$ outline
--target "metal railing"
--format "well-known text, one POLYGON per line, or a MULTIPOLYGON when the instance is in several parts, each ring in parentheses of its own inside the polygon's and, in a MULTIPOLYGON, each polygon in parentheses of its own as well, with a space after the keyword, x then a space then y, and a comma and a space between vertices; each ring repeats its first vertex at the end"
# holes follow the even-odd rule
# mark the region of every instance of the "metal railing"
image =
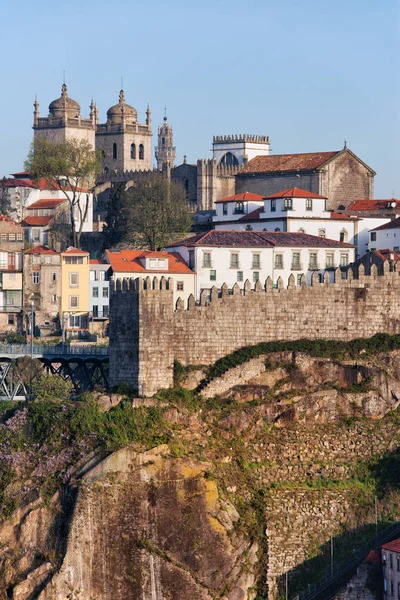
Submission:
POLYGON ((300 593, 292 597, 291 600, 312 600, 320 596, 327 600, 333 596, 331 588, 336 583, 343 585, 343 579, 345 575, 357 567, 364 560, 371 550, 377 548, 400 533, 400 522, 385 528, 381 533, 368 543, 363 546, 358 552, 342 561, 329 573, 323 576, 313 583, 308 585, 308 588, 304 590, 300 593), (322 596, 325 591, 326 595, 322 596))
POLYGON ((92 345, 72 345, 64 344, 64 346, 60 345, 33 344, 32 348, 30 344, 0 344, 0 355, 37 355, 41 356, 52 355, 83 355, 104 356, 108 356, 109 352, 108 347, 103 347, 92 345))

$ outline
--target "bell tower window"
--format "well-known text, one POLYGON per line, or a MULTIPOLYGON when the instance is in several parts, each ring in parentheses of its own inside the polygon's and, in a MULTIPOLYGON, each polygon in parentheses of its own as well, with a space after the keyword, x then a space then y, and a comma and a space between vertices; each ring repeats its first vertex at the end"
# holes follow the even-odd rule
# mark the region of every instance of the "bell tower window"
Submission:
POLYGON ((114 160, 117 159, 117 144, 115 143, 113 143, 113 158, 114 160))
POLYGON ((131 144, 130 156, 131 154, 131 159, 134 160, 136 159, 136 147, 134 143, 131 144))
POLYGON ((144 160, 144 146, 145 145, 141 144, 139 146, 139 158, 140 160, 144 160))

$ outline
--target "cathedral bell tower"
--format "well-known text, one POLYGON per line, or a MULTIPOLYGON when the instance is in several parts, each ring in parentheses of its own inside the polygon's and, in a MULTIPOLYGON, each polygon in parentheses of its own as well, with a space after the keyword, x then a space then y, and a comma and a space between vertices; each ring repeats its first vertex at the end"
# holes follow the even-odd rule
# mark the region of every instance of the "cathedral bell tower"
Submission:
POLYGON ((157 169, 161 171, 169 171, 174 165, 176 154, 176 149, 173 145, 173 129, 167 122, 166 108, 165 110, 164 122, 161 127, 158 127, 158 145, 155 149, 155 155, 157 162, 157 169))

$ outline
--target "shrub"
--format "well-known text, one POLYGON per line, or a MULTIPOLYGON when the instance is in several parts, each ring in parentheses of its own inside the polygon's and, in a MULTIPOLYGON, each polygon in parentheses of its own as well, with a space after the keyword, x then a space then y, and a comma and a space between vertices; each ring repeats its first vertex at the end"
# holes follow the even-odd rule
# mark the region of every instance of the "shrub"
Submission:
POLYGON ((32 393, 35 400, 49 402, 65 402, 71 395, 74 389, 72 382, 65 380, 58 375, 50 374, 43 374, 45 375, 40 375, 32 385, 32 393))

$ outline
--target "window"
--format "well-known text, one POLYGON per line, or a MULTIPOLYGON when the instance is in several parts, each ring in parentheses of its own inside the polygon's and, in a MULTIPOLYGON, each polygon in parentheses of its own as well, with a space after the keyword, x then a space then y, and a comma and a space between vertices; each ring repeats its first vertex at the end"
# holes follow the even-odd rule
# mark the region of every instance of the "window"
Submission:
POLYGON ((23 235, 22 233, 18 233, 16 237, 17 239, 17 241, 23 241, 23 235))
POLYGON ((84 260, 83 257, 73 256, 66 256, 65 259, 65 264, 84 264, 84 260))
POLYGON ((340 257, 340 265, 343 266, 347 266, 348 264, 348 255, 346 254, 341 254, 340 257))
POLYGON ((371 232, 371 241, 376 241, 376 234, 377 236, 376 232, 371 232))
POLYGON ((92 295, 94 298, 98 298, 99 296, 99 288, 97 287, 93 287, 93 291, 92 295))
POLYGON ((177 281, 177 288, 176 286, 177 291, 184 291, 184 282, 182 281, 177 281))
POLYGON ((70 273, 69 278, 69 287, 78 287, 79 285, 79 274, 77 273, 70 273))
POLYGON ((389 565, 390 569, 393 569, 393 556, 390 552, 389 554, 389 565))
POLYGON ((318 236, 322 238, 326 238, 326 230, 323 228, 318 230, 318 236))
POLYGON ((35 241, 39 241, 40 239, 40 230, 36 228, 33 228, 32 231, 32 239, 35 241))
POLYGON ((8 315, 8 325, 14 325, 15 323, 15 319, 14 315, 8 315))
POLYGON ((292 255, 292 269, 295 270, 299 269, 301 268, 300 259, 300 252, 293 252, 292 255))
POLYGON ((237 253, 231 253, 230 258, 230 268, 237 269, 239 266, 239 254, 237 253))
POLYGON ((162 145, 165 145, 165 139, 166 138, 162 137, 162 145))
POLYGON ((306 210, 308 211, 312 211, 313 209, 313 202, 311 198, 307 198, 306 201, 306 210))
POLYGON ((93 305, 93 312, 92 310, 93 316, 94 318, 98 317, 98 305, 93 305))
POLYGON ((252 255, 252 269, 259 269, 261 268, 260 263, 260 254, 257 253, 252 255))
POLYGON ((334 267, 334 253, 327 253, 326 256, 326 268, 334 267))
POLYGON ((203 255, 203 267, 206 268, 210 268, 211 266, 211 253, 207 252, 204 252, 203 255))
POLYGON ((144 146, 145 145, 141 144, 139 146, 139 158, 140 160, 144 160, 144 146))
POLYGON ((389 583, 391 583, 391 596, 394 596, 394 584, 393 580, 389 583))
POLYGON ((224 201, 223 206, 223 215, 227 215, 228 213, 228 203, 225 203, 224 201))
POLYGON ((117 144, 115 143, 113 143, 113 148, 112 153, 114 161, 116 158, 117 160, 117 144))
POLYGON ((160 269, 164 269, 165 267, 165 259, 159 259, 158 262, 158 268, 160 269))
POLYGON ((297 277, 297 286, 300 286, 302 282, 302 274, 298 274, 297 277))
POLYGON ((259 273, 258 271, 254 271, 253 274, 253 281, 255 284, 258 280, 259 282, 259 273))
POLYGON ((12 280, 16 280, 16 273, 10 273, 9 275, 9 279, 12 280))
POLYGON ((108 318, 109 314, 109 306, 105 305, 104 307, 103 305, 103 316, 104 318, 108 318))
POLYGON ((79 306, 79 300, 78 296, 69 296, 69 308, 78 308, 79 306))
POLYGON ((14 233, 10 233, 9 235, 9 239, 10 243, 12 241, 16 241, 16 234, 14 233))
POLYGON ((283 269, 283 254, 275 254, 275 268, 278 269, 283 269))
POLYGON ((96 271, 94 270, 90 270, 90 278, 89 276, 90 281, 95 281, 96 279, 96 271))
POLYGON ((57 279, 57 274, 54 272, 53 272, 52 276, 52 280, 54 283, 57 279))
POLYGON ((134 160, 136 159, 136 147, 134 143, 133 144, 132 142, 130 151, 131 159, 134 160))
POLYGON ((107 287, 103 287, 103 294, 102 292, 103 298, 108 298, 109 296, 109 288, 107 287))
POLYGON ((243 202, 235 202, 234 209, 234 213, 237 214, 244 214, 245 212, 245 206, 243 202))
POLYGON ((80 328, 81 324, 81 316, 73 315, 71 315, 69 319, 69 324, 70 328, 80 328))
POLYGON ((312 252, 310 253, 309 262, 309 269, 318 269, 317 258, 317 254, 316 252, 312 252))
POLYGON ((284 198, 283 201, 283 210, 292 210, 292 198, 284 198))
POLYGON ((237 280, 238 282, 242 282, 243 280, 243 271, 237 271, 237 280))
POLYGON ((157 263, 156 259, 150 259, 149 262, 149 268, 156 268, 157 264, 157 263))
MULTIPOLYGON (((400 557, 398 556, 396 557, 397 561, 397 571, 400 571, 400 557)), ((400 581, 399 584, 400 586, 400 581)))
POLYGON ((97 279, 100 281, 106 281, 106 272, 104 271, 99 271, 97 274, 97 279))
POLYGON ((40 283, 40 272, 36 271, 34 272, 33 273, 33 284, 37 284, 36 285, 40 283))
POLYGON ((276 199, 271 199, 271 212, 276 212, 276 199))
POLYGON ((348 238, 348 234, 347 230, 343 229, 340 233, 340 241, 343 242, 347 242, 348 238))
POLYGON ((188 264, 189 268, 194 269, 195 265, 195 261, 194 250, 189 250, 188 257, 188 264))
POLYGON ((216 270, 210 270, 210 281, 216 281, 216 270))
POLYGON ((3 233, 1 233, 0 236, 0 241, 2 242, 6 242, 7 240, 7 234, 3 233))
POLYGON ((52 257, 50 256, 45 256, 45 264, 51 264, 52 260, 52 257))
POLYGON ((57 302, 57 297, 54 293, 54 295, 52 295, 52 302, 55 303, 57 302))

